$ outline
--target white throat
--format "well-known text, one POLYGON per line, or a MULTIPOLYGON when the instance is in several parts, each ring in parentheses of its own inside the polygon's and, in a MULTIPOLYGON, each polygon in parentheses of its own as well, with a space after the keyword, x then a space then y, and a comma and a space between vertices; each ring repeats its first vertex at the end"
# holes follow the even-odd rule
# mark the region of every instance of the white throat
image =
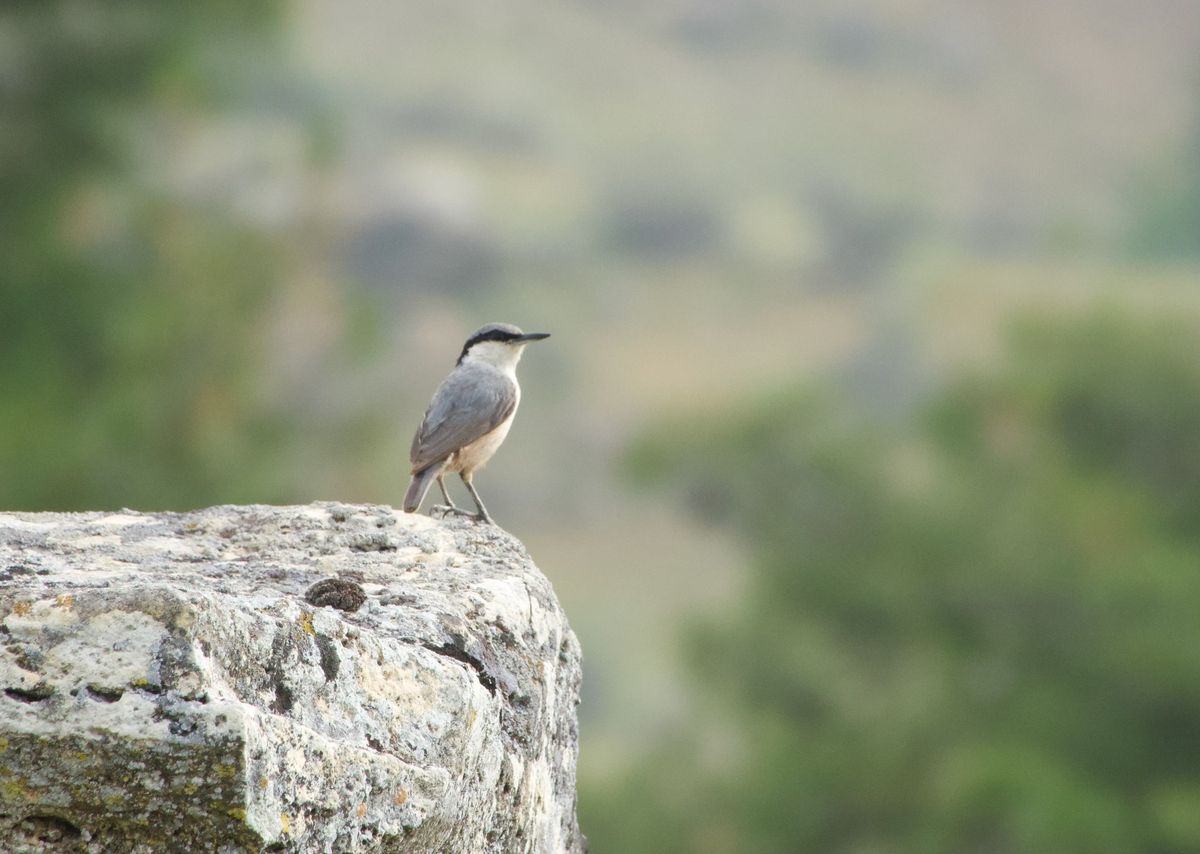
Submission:
POLYGON ((488 365, 514 377, 517 364, 522 356, 523 345, 516 346, 496 341, 483 341, 473 345, 463 358, 463 363, 479 363, 488 365))

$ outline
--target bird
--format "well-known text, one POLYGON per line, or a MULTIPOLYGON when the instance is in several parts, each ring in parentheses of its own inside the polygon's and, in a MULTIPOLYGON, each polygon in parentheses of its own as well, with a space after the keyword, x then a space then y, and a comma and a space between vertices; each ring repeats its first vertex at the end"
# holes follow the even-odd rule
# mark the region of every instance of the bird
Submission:
POLYGON ((492 456, 507 436, 522 395, 515 370, 526 345, 550 337, 550 333, 525 333, 515 325, 504 323, 489 323, 476 331, 467 339, 453 369, 437 388, 413 439, 410 452, 411 480, 402 507, 406 513, 417 512, 434 480, 438 485, 447 504, 432 508, 450 514, 472 517, 481 522, 494 524, 473 483, 473 476, 492 456), (445 475, 457 472, 475 503, 478 512, 473 514, 456 506, 449 496, 444 480, 445 475))

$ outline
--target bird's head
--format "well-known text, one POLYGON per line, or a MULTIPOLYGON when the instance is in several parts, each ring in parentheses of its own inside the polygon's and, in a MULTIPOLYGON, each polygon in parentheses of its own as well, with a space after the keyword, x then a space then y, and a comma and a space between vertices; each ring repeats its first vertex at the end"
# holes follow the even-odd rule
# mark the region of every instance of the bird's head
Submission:
POLYGON ((457 364, 461 364, 465 361, 481 361, 502 369, 513 369, 520 358, 524 348, 530 342, 549 338, 549 333, 525 333, 515 325, 504 323, 492 323, 482 327, 468 338, 459 357, 457 364))

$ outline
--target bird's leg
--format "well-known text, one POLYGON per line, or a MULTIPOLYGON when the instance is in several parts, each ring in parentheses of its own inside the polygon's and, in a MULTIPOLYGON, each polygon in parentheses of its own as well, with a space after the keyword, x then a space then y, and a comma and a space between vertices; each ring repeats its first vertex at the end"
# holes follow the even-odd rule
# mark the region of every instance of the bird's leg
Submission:
POLYGON ((444 480, 444 474, 437 476, 437 483, 447 503, 435 505, 431 508, 431 513, 437 513, 441 519, 448 515, 466 516, 476 519, 476 515, 455 505, 448 493, 444 480))
POLYGON ((444 480, 444 474, 440 474, 436 477, 436 481, 446 501, 445 505, 436 504, 431 507, 431 514, 438 514, 439 518, 443 518, 447 515, 461 515, 465 513, 454 504, 448 493, 444 480))
POLYGON ((476 517, 479 521, 494 524, 476 490, 473 485, 471 476, 465 473, 460 473, 460 476, 466 486, 478 509, 478 513, 476 517))
POLYGON ((442 496, 446 501, 446 509, 453 513, 458 512, 458 508, 450 497, 450 493, 446 491, 445 475, 438 475, 438 488, 442 490, 442 496))

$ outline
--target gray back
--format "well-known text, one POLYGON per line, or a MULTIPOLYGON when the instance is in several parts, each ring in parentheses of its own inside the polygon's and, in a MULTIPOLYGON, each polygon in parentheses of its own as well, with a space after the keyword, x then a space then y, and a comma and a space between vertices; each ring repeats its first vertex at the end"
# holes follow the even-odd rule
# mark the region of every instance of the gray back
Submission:
POLYGON ((518 392, 515 382, 505 374, 488 365, 466 362, 456 367, 438 387, 412 442, 410 457, 414 474, 433 464, 444 460, 457 450, 489 433, 511 416, 516 409, 518 392))

